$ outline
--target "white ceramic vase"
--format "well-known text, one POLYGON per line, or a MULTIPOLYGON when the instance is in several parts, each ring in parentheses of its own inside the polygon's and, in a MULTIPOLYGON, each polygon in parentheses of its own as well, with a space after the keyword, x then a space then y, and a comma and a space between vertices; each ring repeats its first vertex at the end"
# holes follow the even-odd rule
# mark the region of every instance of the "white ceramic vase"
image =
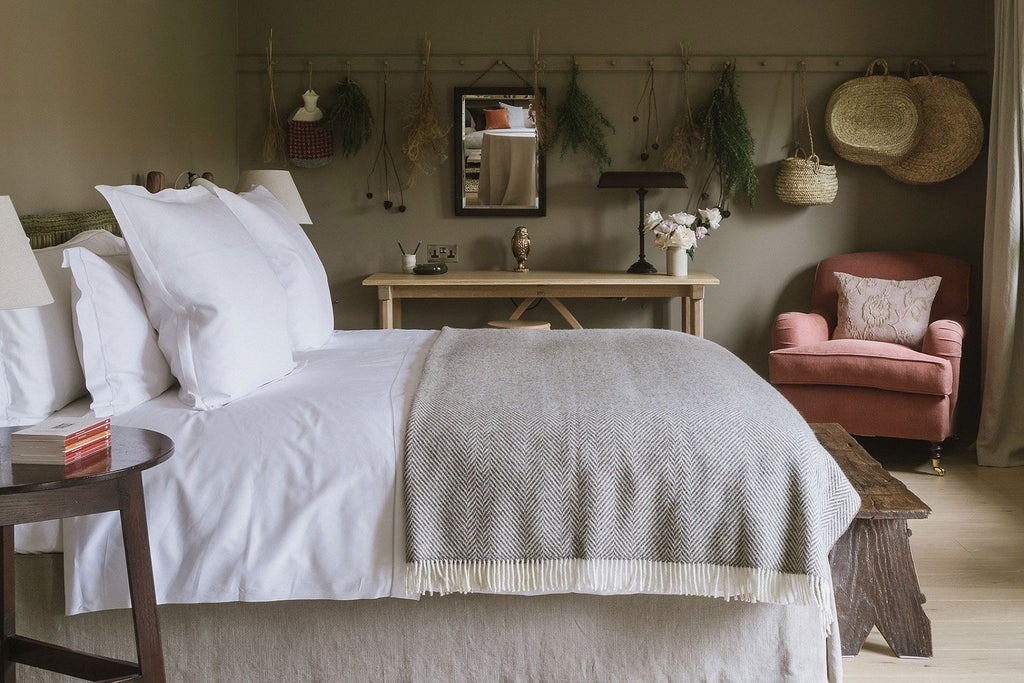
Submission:
POLYGON ((668 276, 685 277, 688 273, 688 254, 682 247, 669 247, 666 251, 666 271, 668 276))

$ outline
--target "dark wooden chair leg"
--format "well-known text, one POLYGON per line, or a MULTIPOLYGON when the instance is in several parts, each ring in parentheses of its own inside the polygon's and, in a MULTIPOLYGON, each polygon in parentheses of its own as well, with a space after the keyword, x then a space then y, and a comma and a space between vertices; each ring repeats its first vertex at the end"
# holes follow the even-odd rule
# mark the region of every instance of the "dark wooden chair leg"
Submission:
POLYGON ((7 655, 9 646, 8 639, 16 634, 15 620, 14 525, 4 525, 0 530, 0 582, 2 598, 3 627, 2 638, 3 665, 2 678, 3 683, 14 683, 16 679, 16 664, 7 655))
POLYGON ((165 674, 158 620, 142 483, 140 472, 122 478, 120 485, 122 531, 136 639, 139 668, 145 681, 164 682, 165 674))
POLYGON ((931 448, 931 461, 933 469, 938 476, 945 476, 945 469, 940 466, 942 447, 942 442, 931 442, 930 446, 931 448))

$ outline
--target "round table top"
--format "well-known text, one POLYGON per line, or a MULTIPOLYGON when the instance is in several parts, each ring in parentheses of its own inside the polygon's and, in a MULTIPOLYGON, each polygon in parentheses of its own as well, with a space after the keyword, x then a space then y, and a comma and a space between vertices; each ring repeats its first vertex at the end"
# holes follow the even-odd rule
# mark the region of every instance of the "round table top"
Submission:
POLYGON ((66 467, 62 465, 10 464, 10 434, 23 427, 0 428, 0 495, 54 489, 117 478, 133 472, 142 471, 162 462, 170 456, 174 449, 173 441, 167 435, 144 429, 115 426, 111 427, 111 447, 107 453, 88 457, 80 467, 66 467))

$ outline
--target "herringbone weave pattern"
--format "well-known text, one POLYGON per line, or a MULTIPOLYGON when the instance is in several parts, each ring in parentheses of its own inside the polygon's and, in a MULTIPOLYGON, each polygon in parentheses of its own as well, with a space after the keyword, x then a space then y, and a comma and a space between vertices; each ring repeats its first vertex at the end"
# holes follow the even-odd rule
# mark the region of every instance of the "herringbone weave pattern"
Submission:
POLYGON ((859 508, 858 496, 798 413, 777 392, 733 355, 710 341, 662 330, 444 330, 432 348, 412 407, 407 432, 405 480, 410 588, 416 592, 557 590, 673 592, 827 606, 831 604, 827 553, 859 508))

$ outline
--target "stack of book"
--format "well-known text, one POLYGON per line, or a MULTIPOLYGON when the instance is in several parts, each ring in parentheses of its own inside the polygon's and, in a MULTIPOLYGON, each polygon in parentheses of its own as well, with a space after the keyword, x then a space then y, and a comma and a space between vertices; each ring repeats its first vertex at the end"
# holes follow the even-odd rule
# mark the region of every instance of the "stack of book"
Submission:
POLYGON ((94 417, 79 418, 51 417, 36 425, 14 432, 10 438, 12 464, 39 464, 78 465, 95 456, 109 453, 111 431, 109 418, 98 419, 94 417))

